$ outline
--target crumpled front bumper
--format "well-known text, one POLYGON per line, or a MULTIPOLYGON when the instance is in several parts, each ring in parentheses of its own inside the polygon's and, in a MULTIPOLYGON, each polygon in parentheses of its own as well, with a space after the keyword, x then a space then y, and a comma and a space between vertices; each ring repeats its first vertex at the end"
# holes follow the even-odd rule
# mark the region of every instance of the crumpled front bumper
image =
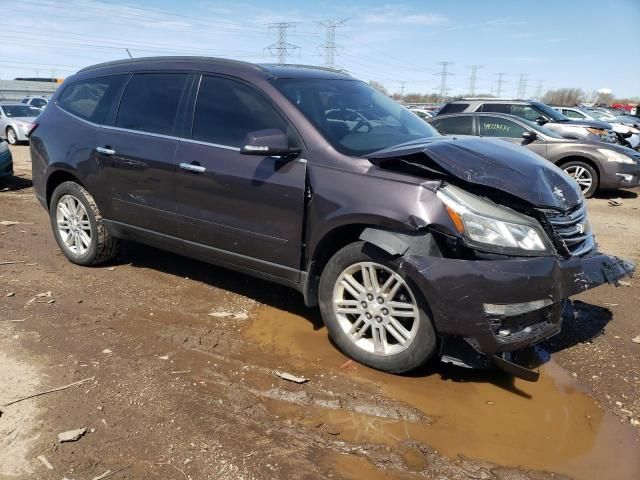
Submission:
POLYGON ((461 336, 479 353, 491 355, 518 350, 540 342, 558 333, 561 327, 563 305, 568 297, 606 283, 615 283, 620 279, 633 273, 636 265, 611 255, 597 253, 587 257, 574 257, 566 259, 554 257, 517 258, 496 261, 478 260, 466 260, 408 255, 403 257, 401 269, 405 270, 416 282, 428 301, 437 332, 441 335, 461 336), (485 310, 485 304, 507 305, 538 301, 550 300, 546 306, 518 315, 502 315, 488 314, 485 310))

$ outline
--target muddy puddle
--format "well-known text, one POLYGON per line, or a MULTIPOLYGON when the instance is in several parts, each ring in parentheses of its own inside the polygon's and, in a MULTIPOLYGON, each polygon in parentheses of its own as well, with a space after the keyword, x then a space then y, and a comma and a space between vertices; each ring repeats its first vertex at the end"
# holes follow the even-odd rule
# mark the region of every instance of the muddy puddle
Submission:
MULTIPOLYGON (((254 321, 244 329, 244 335, 273 358, 281 358, 298 373, 334 375, 380 389, 383 395, 419 410, 433 421, 420 423, 376 417, 342 409, 304 408, 272 400, 266 402, 267 409, 303 426, 329 425, 336 437, 348 441, 382 444, 402 451, 402 445, 408 440, 419 441, 452 458, 461 455, 505 465, 562 473, 578 479, 597 478, 640 479, 640 443, 635 430, 615 416, 604 412, 567 372, 551 361, 542 367, 540 380, 535 384, 508 377, 498 372, 471 372, 461 369, 443 368, 413 376, 401 376, 385 374, 348 361, 329 341, 325 329, 313 324, 308 318, 265 306, 255 312, 254 321)), ((421 458, 405 458, 407 465, 419 472, 421 458)))

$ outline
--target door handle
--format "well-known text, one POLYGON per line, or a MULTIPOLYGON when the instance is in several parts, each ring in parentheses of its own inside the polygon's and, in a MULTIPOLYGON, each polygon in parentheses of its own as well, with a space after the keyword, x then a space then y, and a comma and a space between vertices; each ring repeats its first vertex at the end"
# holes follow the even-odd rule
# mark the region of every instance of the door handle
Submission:
POLYGON ((96 150, 97 152, 105 155, 110 156, 114 155, 116 152, 116 151, 110 148, 104 147, 97 147, 96 150))
POLYGON ((206 170, 206 168, 199 165, 192 164, 186 163, 180 163, 180 165, 179 165, 181 169, 196 173, 204 173, 206 170))

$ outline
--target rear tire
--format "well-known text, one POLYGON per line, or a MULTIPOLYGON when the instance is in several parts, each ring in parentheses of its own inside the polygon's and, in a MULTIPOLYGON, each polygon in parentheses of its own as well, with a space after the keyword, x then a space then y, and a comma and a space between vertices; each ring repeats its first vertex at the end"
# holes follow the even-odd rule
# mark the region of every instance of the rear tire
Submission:
POLYGON ((90 193, 77 183, 68 181, 60 184, 53 192, 49 210, 51 223, 55 238, 63 254, 72 262, 82 266, 96 265, 113 259, 117 253, 118 247, 118 240, 110 235, 106 229, 97 205, 90 193))
POLYGON ((408 372, 426 363, 436 351, 437 339, 426 302, 412 279, 399 269, 401 258, 392 257, 364 242, 355 242, 341 249, 329 260, 321 276, 319 288, 319 302, 322 315, 330 336, 341 351, 358 362, 379 370, 395 373, 408 372))
POLYGON ((578 185, 582 192, 585 198, 589 198, 593 196, 597 190, 599 185, 599 177, 598 173, 593 166, 585 162, 579 161, 570 161, 561 165, 561 168, 578 183, 578 185))

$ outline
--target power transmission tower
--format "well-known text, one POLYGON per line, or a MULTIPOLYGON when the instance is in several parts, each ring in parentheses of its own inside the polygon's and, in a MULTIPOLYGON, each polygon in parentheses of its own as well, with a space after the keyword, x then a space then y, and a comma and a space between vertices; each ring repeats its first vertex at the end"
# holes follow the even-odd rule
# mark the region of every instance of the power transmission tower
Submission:
POLYGON ((448 93, 447 82, 447 77, 453 74, 448 71, 449 66, 454 64, 454 62, 444 61, 446 62, 437 62, 437 64, 442 66, 442 71, 435 74, 441 77, 440 93, 439 100, 440 102, 444 101, 448 93))
POLYGON ((526 74, 520 74, 519 76, 518 89, 517 98, 522 100, 525 96, 527 84, 527 78, 526 74))
POLYGON ((348 19, 341 20, 328 20, 324 22, 319 22, 319 25, 326 27, 326 42, 321 46, 325 51, 325 66, 328 68, 335 69, 335 54, 337 46, 335 40, 336 32, 336 28, 344 25, 348 19))
POLYGON ((287 42, 287 31, 290 29, 295 28, 295 23, 289 22, 279 22, 270 24, 269 25, 269 30, 276 29, 277 31, 277 41, 266 48, 273 55, 277 57, 278 64, 286 64, 288 53, 294 51, 300 47, 287 42))
POLYGON ((482 65, 471 65, 466 67, 471 70, 470 79, 469 92, 469 96, 474 96, 475 94, 475 89, 477 77, 477 70, 483 67, 482 65))
POLYGON ((406 82, 405 81, 401 81, 400 83, 401 85, 400 100, 401 104, 403 101, 405 86, 406 82))
POLYGON ((543 99, 542 98, 543 82, 542 80, 539 80, 538 85, 536 89, 536 98, 539 100, 543 99))
POLYGON ((497 97, 501 97, 503 83, 505 83, 503 79, 503 78, 506 74, 502 72, 496 74, 498 78, 497 81, 496 95, 497 97))

